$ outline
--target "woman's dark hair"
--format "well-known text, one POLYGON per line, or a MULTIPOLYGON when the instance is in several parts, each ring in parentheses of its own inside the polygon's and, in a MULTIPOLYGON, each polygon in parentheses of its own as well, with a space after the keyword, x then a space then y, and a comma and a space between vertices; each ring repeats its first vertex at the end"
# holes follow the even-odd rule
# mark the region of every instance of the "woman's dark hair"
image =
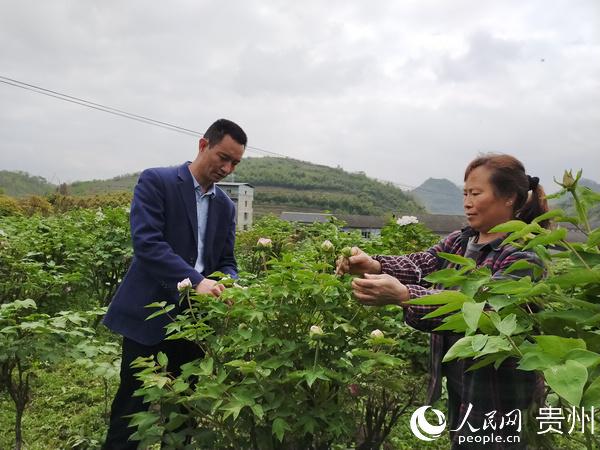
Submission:
MULTIPOLYGON (((514 217, 528 223, 540 215, 548 211, 548 207, 545 193, 539 182, 539 178, 527 176, 523 164, 513 156, 505 154, 484 154, 471 161, 465 171, 464 182, 473 169, 483 166, 491 170, 490 181, 497 197, 508 198, 514 195, 513 212, 514 217)), ((550 221, 542 221, 540 225, 547 228, 550 221)))
POLYGON ((226 135, 228 135, 235 141, 245 147, 247 143, 247 138, 246 134, 240 126, 233 122, 227 119, 219 119, 209 126, 203 137, 208 140, 209 147, 219 144, 226 135))

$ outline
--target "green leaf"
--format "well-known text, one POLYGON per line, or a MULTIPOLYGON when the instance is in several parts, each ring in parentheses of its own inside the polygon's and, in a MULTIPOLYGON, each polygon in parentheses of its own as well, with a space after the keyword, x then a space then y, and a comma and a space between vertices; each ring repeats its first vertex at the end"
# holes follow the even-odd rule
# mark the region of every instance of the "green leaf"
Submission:
POLYGON ((312 387, 313 383, 318 379, 324 380, 329 382, 330 378, 326 376, 323 370, 319 368, 320 369, 316 369, 306 370, 304 374, 304 377, 309 387, 312 387))
POLYGON ((483 349, 477 352, 476 355, 478 357, 489 354, 493 353, 497 353, 503 351, 509 351, 512 347, 509 341, 503 336, 489 336, 489 337, 483 349))
POLYGON ((541 226, 535 223, 530 223, 518 231, 514 232, 504 239, 501 245, 505 245, 511 243, 527 236, 532 233, 537 233, 545 231, 541 226))
POLYGON ((459 358, 472 357, 475 355, 475 351, 473 349, 473 336, 467 336, 460 339, 448 350, 443 359, 443 362, 447 362, 459 358))
POLYGON ((441 305, 453 302, 464 302, 471 299, 464 294, 458 291, 444 290, 442 292, 430 295, 407 301, 406 303, 410 304, 419 305, 441 305))
POLYGON ((464 303, 460 302, 452 302, 454 303, 449 303, 441 306, 435 310, 425 315, 422 319, 428 319, 438 317, 460 309, 464 303))
POLYGON ((491 233, 507 233, 516 232, 521 230, 528 225, 524 222, 519 220, 513 220, 497 225, 488 231, 491 233))
POLYGON ((506 295, 496 295, 487 299, 487 303, 496 311, 501 311, 504 307, 512 305, 514 303, 519 301, 519 297, 513 297, 506 295))
POLYGON ((562 288, 576 287, 584 284, 595 283, 600 283, 600 272, 596 270, 581 268, 573 269, 566 273, 549 278, 545 281, 550 284, 556 284, 562 288))
POLYGON ((233 400, 228 403, 220 408, 221 410, 226 411, 222 418, 225 419, 231 415, 233 415, 233 420, 237 419, 242 408, 247 405, 237 400, 233 400))
POLYGON ((586 407, 595 407, 597 408, 600 403, 600 377, 594 378, 594 380, 585 391, 581 402, 581 406, 586 407))
POLYGON ((521 259, 516 261, 503 271, 504 274, 509 274, 516 271, 525 271, 529 273, 533 273, 536 278, 540 276, 543 272, 543 268, 538 265, 523 259, 521 259))
POLYGON ((588 375, 586 367, 582 364, 576 361, 569 360, 563 364, 546 369, 543 373, 546 382, 553 391, 573 406, 579 406, 583 394, 583 390, 587 381, 588 375))
POLYGON ((597 228, 594 230, 588 235, 587 244, 590 247, 595 247, 599 245, 600 243, 600 228, 597 228))
POLYGON ((436 284, 455 285, 466 278, 465 276, 460 274, 459 270, 452 268, 445 268, 427 275, 424 279, 432 284, 436 284))
POLYGON ((442 252, 438 252, 437 255, 438 256, 451 262, 452 263, 469 267, 475 267, 476 263, 473 259, 454 254, 442 252))
POLYGON ((466 371, 468 372, 473 371, 491 364, 494 363, 498 356, 499 355, 492 354, 494 355, 488 355, 482 358, 477 360, 474 364, 470 365, 466 371))
POLYGON ((539 223, 545 220, 550 220, 556 218, 560 218, 566 215, 565 211, 561 209, 553 209, 535 218, 532 222, 535 223, 539 223))
POLYGON ((468 328, 471 330, 476 330, 485 304, 484 302, 477 303, 471 302, 465 302, 462 306, 462 310, 463 316, 468 328))
POLYGON ((586 350, 578 348, 570 351, 565 355, 564 360, 573 360, 578 362, 585 366, 586 368, 590 369, 597 366, 600 362, 600 354, 586 350))
POLYGON ((282 442, 286 431, 290 431, 292 429, 291 428, 288 424, 283 418, 279 417, 278 417, 273 421, 272 428, 272 432, 280 442, 282 442))
POLYGON ((519 363, 518 368, 522 370, 528 371, 532 371, 537 370, 542 371, 549 368, 557 365, 561 362, 561 358, 538 350, 536 351, 530 351, 524 354, 519 363))
POLYGON ((256 403, 250 406, 250 407, 256 417, 261 421, 264 416, 264 412, 263 408, 260 404, 256 403))
POLYGON ((500 323, 496 325, 496 327, 500 333, 507 336, 511 336, 513 334, 517 327, 516 314, 512 313, 502 319, 500 323))
POLYGON ((486 335, 475 335, 474 337, 473 335, 472 345, 474 352, 478 352, 484 348, 490 336, 486 335))
POLYGON ((174 304, 169 304, 162 309, 158 310, 148 316, 145 320, 149 320, 162 315, 166 314, 176 307, 175 306, 174 304))
POLYGON ((544 352, 562 359, 568 352, 574 349, 586 349, 586 342, 582 339, 567 338, 558 336, 548 335, 543 335, 541 336, 534 336, 535 341, 544 352))
POLYGON ((433 331, 453 331, 457 333, 464 333, 467 329, 467 327, 463 317, 462 313, 459 313, 443 318, 443 324, 435 328, 433 331))
POLYGON ((547 234, 542 234, 536 237, 527 243, 523 248, 523 250, 527 250, 537 245, 547 246, 565 240, 567 236, 567 230, 564 228, 559 228, 552 231, 547 234))
POLYGON ((157 355, 157 360, 160 366, 165 367, 168 365, 168 358, 166 354, 162 352, 159 352, 157 355))
POLYGON ((210 357, 205 359, 200 363, 200 374, 206 376, 212 375, 214 362, 212 357, 210 357))

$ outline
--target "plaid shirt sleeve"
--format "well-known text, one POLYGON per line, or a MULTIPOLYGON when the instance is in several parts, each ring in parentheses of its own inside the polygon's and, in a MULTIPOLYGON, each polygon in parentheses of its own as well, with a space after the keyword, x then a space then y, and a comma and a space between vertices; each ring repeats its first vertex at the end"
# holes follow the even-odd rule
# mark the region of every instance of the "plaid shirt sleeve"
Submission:
MULTIPOLYGON (((431 284, 423 279, 428 275, 442 268, 443 263, 437 256, 437 252, 455 252, 457 242, 460 232, 456 232, 451 234, 439 243, 426 251, 400 256, 375 256, 374 259, 380 262, 382 273, 388 274, 396 278, 406 286, 409 292, 409 298, 413 299, 441 292, 440 289, 431 288, 431 284)), ((425 320, 421 318, 434 310, 439 306, 403 305, 405 320, 407 324, 416 329, 429 332, 443 323, 443 316, 425 320)))

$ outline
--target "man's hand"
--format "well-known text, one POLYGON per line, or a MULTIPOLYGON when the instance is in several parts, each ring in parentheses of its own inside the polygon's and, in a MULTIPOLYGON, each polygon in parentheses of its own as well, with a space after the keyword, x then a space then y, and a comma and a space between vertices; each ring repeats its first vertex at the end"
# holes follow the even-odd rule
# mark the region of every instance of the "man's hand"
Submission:
POLYGON ((408 288, 397 279, 387 274, 365 274, 363 278, 355 278, 352 282, 353 293, 359 302, 365 305, 372 306, 381 306, 389 304, 401 305, 405 301, 409 299, 409 295, 408 288))
POLYGON ((348 257, 340 256, 336 262, 336 274, 341 275, 347 273, 358 275, 369 274, 377 274, 381 273, 381 264, 372 258, 358 247, 352 247, 351 252, 352 256, 348 257))
POLYGON ((222 284, 208 278, 204 278, 195 288, 196 292, 200 294, 209 294, 215 297, 219 297, 221 293, 225 290, 225 286, 222 284))

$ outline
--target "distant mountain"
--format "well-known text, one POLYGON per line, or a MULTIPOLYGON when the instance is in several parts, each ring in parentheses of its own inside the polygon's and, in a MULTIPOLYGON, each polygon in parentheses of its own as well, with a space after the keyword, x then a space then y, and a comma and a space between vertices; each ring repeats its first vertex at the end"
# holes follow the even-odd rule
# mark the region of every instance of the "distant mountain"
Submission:
POLYGON ((462 190, 452 182, 446 179, 429 178, 422 184, 410 193, 423 204, 429 213, 436 214, 463 214, 463 197, 462 190))
MULTIPOLYGON (((271 157, 253 158, 244 159, 235 172, 224 181, 247 182, 255 188, 254 204, 256 214, 261 215, 268 212, 277 214, 285 210, 307 211, 373 215, 382 215, 388 213, 411 213, 424 212, 424 208, 409 195, 390 183, 385 183, 369 178, 363 173, 349 173, 339 168, 333 168, 292 159, 271 157)), ((74 195, 89 195, 120 191, 132 191, 139 175, 135 173, 119 176, 111 179, 74 182, 66 188, 68 193, 74 195)), ((56 190, 56 186, 50 185, 50 191, 56 190)), ((38 178, 24 174, 34 180, 38 178)))
POLYGON ((12 171, 0 170, 0 192, 13 197, 23 197, 27 195, 45 195, 56 190, 57 186, 49 182, 45 178, 38 176, 33 176, 25 172, 19 171, 12 171))

